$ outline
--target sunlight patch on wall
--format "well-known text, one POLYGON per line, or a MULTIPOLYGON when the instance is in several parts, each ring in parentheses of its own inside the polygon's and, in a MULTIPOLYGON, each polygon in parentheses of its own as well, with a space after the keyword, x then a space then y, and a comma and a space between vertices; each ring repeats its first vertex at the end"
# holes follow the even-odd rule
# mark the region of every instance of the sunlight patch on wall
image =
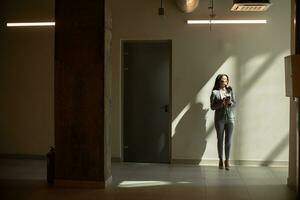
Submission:
POLYGON ((264 66, 266 62, 270 59, 271 55, 271 53, 267 53, 259 55, 258 55, 251 58, 248 62, 244 64, 244 67, 241 67, 241 74, 243 74, 243 82, 247 82, 251 79, 253 78, 253 77, 257 72, 259 70, 263 67, 267 67, 268 66, 264 66))
MULTIPOLYGON (((266 54, 255 57, 249 60, 245 65, 241 66, 242 81, 240 87, 242 91, 241 93, 240 102, 244 109, 247 114, 244 114, 246 118, 253 120, 253 127, 257 127, 258 124, 263 124, 264 127, 267 122, 261 121, 254 122, 257 120, 257 110, 261 111, 265 111, 267 113, 276 113, 276 115, 282 115, 286 109, 284 103, 288 103, 288 99, 285 96, 285 88, 284 61, 284 57, 289 54, 289 51, 285 51, 277 55, 266 54), (268 104, 263 103, 267 99, 265 98, 272 99, 268 104), (255 99, 255 101, 250 101, 247 99, 255 99), (254 107, 257 109, 250 109, 254 107)), ((268 128, 275 126, 273 124, 268 128)), ((272 115, 272 118, 276 118, 276 117, 272 115)), ((246 124, 249 125, 251 121, 246 124)), ((283 130, 284 132, 287 130, 283 130)))
MULTIPOLYGON (((218 74, 228 74, 230 81, 229 83, 234 89, 236 84, 235 81, 235 75, 236 67, 237 60, 235 56, 231 56, 224 62, 212 76, 206 84, 200 90, 196 96, 195 101, 196 103, 201 102, 203 105, 203 109, 207 109, 209 110, 206 116, 206 131, 211 131, 213 126, 213 121, 214 113, 210 108, 210 97, 215 81, 216 78, 218 74)), ((211 135, 210 132, 208 136, 211 135)))
POLYGON ((279 160, 281 156, 288 154, 288 145, 285 144, 277 145, 282 139, 283 133, 289 134, 289 98, 285 97, 285 92, 284 57, 290 54, 289 49, 278 54, 264 54, 254 57, 241 66, 241 75, 240 96, 238 104, 240 108, 239 116, 240 124, 243 128, 238 132, 243 136, 243 140, 240 141, 240 146, 239 155, 250 160, 279 160), (266 146, 266 141, 267 136, 272 143, 266 146), (252 150, 254 142, 256 147, 256 151, 250 151, 252 150), (253 129, 254 131, 262 134, 253 135, 253 129), (255 152, 260 151, 259 157, 255 152), (276 155, 272 153, 276 151, 276 155))
POLYGON ((175 131, 177 126, 181 119, 190 108, 191 107, 190 103, 188 104, 187 104, 177 116, 173 121, 172 124, 172 137, 175 135, 176 131, 175 131))
MULTIPOLYGON (((218 74, 222 74, 224 73, 229 75, 230 79, 230 85, 234 88, 236 88, 236 78, 237 58, 234 56, 230 56, 232 57, 227 58, 224 63, 220 65, 218 69, 214 73, 203 87, 199 91, 191 101, 195 101, 187 104, 172 122, 172 135, 173 139, 178 127, 181 123, 185 116, 192 109, 203 109, 193 113, 203 113, 203 119, 196 119, 195 122, 202 123, 204 125, 200 128, 199 126, 194 126, 195 129, 187 133, 196 137, 203 142, 205 146, 203 151, 205 155, 201 156, 207 159, 211 159, 215 158, 217 153, 215 148, 216 134, 211 134, 214 133, 214 126, 213 122, 214 112, 210 108, 210 97, 212 89, 214 85, 215 79, 218 74), (192 107, 196 105, 202 105, 197 107, 192 107), (204 130, 200 130, 203 127, 204 130)), ((191 143, 189 143, 189 146, 194 145, 191 143)), ((190 124, 192 127, 193 123, 190 124)), ((198 114, 194 116, 199 116, 198 114)), ((188 149, 185 150, 188 151, 188 149)))

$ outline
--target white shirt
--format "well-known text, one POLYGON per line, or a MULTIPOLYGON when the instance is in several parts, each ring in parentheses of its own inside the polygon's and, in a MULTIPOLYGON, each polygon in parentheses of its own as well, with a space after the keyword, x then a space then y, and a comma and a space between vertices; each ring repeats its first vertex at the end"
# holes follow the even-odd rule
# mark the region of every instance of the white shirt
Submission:
POLYGON ((223 89, 219 89, 222 100, 223 99, 228 96, 230 96, 230 95, 225 87, 223 89))

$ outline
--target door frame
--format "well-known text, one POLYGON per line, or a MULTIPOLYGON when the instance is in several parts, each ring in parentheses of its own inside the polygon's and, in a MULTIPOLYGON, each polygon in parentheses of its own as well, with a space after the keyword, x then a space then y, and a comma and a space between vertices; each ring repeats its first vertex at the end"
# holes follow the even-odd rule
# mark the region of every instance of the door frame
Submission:
POLYGON ((124 128, 124 86, 125 82, 124 77, 124 45, 127 43, 168 43, 170 48, 169 51, 170 55, 169 76, 169 108, 168 106, 169 112, 169 120, 168 124, 169 128, 168 136, 169 142, 169 157, 168 155, 169 160, 169 164, 171 163, 172 155, 172 40, 167 40, 169 39, 163 40, 129 40, 123 39, 125 40, 121 40, 120 65, 121 71, 120 69, 121 75, 121 156, 120 161, 124 163, 124 133, 125 135, 124 128))

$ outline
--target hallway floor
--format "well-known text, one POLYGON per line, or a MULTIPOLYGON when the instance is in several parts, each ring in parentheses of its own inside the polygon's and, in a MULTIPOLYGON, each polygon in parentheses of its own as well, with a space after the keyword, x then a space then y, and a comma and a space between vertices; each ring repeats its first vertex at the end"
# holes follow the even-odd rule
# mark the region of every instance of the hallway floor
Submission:
POLYGON ((102 199, 117 200, 177 200, 181 199, 188 200, 271 200, 292 200, 296 199, 294 192, 287 188, 286 184, 287 174, 287 167, 256 167, 232 166, 230 171, 219 170, 217 166, 203 166, 172 164, 173 165, 161 164, 114 163, 112 163, 113 182, 107 190, 99 189, 68 189, 48 187, 45 180, 46 174, 46 160, 28 160, 0 159, 0 200, 46 200, 50 199, 61 200, 97 200, 102 199))

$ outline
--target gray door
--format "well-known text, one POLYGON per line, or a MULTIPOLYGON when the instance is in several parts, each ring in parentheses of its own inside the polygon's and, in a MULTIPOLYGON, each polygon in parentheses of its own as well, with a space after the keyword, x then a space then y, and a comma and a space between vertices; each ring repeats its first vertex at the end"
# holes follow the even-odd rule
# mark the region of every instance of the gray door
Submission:
POLYGON ((171 41, 163 41, 129 42, 123 42, 123 61, 124 83, 124 134, 123 139, 124 155, 124 161, 129 162, 170 163, 170 124, 169 117, 170 113, 169 104, 169 87, 170 81, 169 72, 171 64, 171 41))

